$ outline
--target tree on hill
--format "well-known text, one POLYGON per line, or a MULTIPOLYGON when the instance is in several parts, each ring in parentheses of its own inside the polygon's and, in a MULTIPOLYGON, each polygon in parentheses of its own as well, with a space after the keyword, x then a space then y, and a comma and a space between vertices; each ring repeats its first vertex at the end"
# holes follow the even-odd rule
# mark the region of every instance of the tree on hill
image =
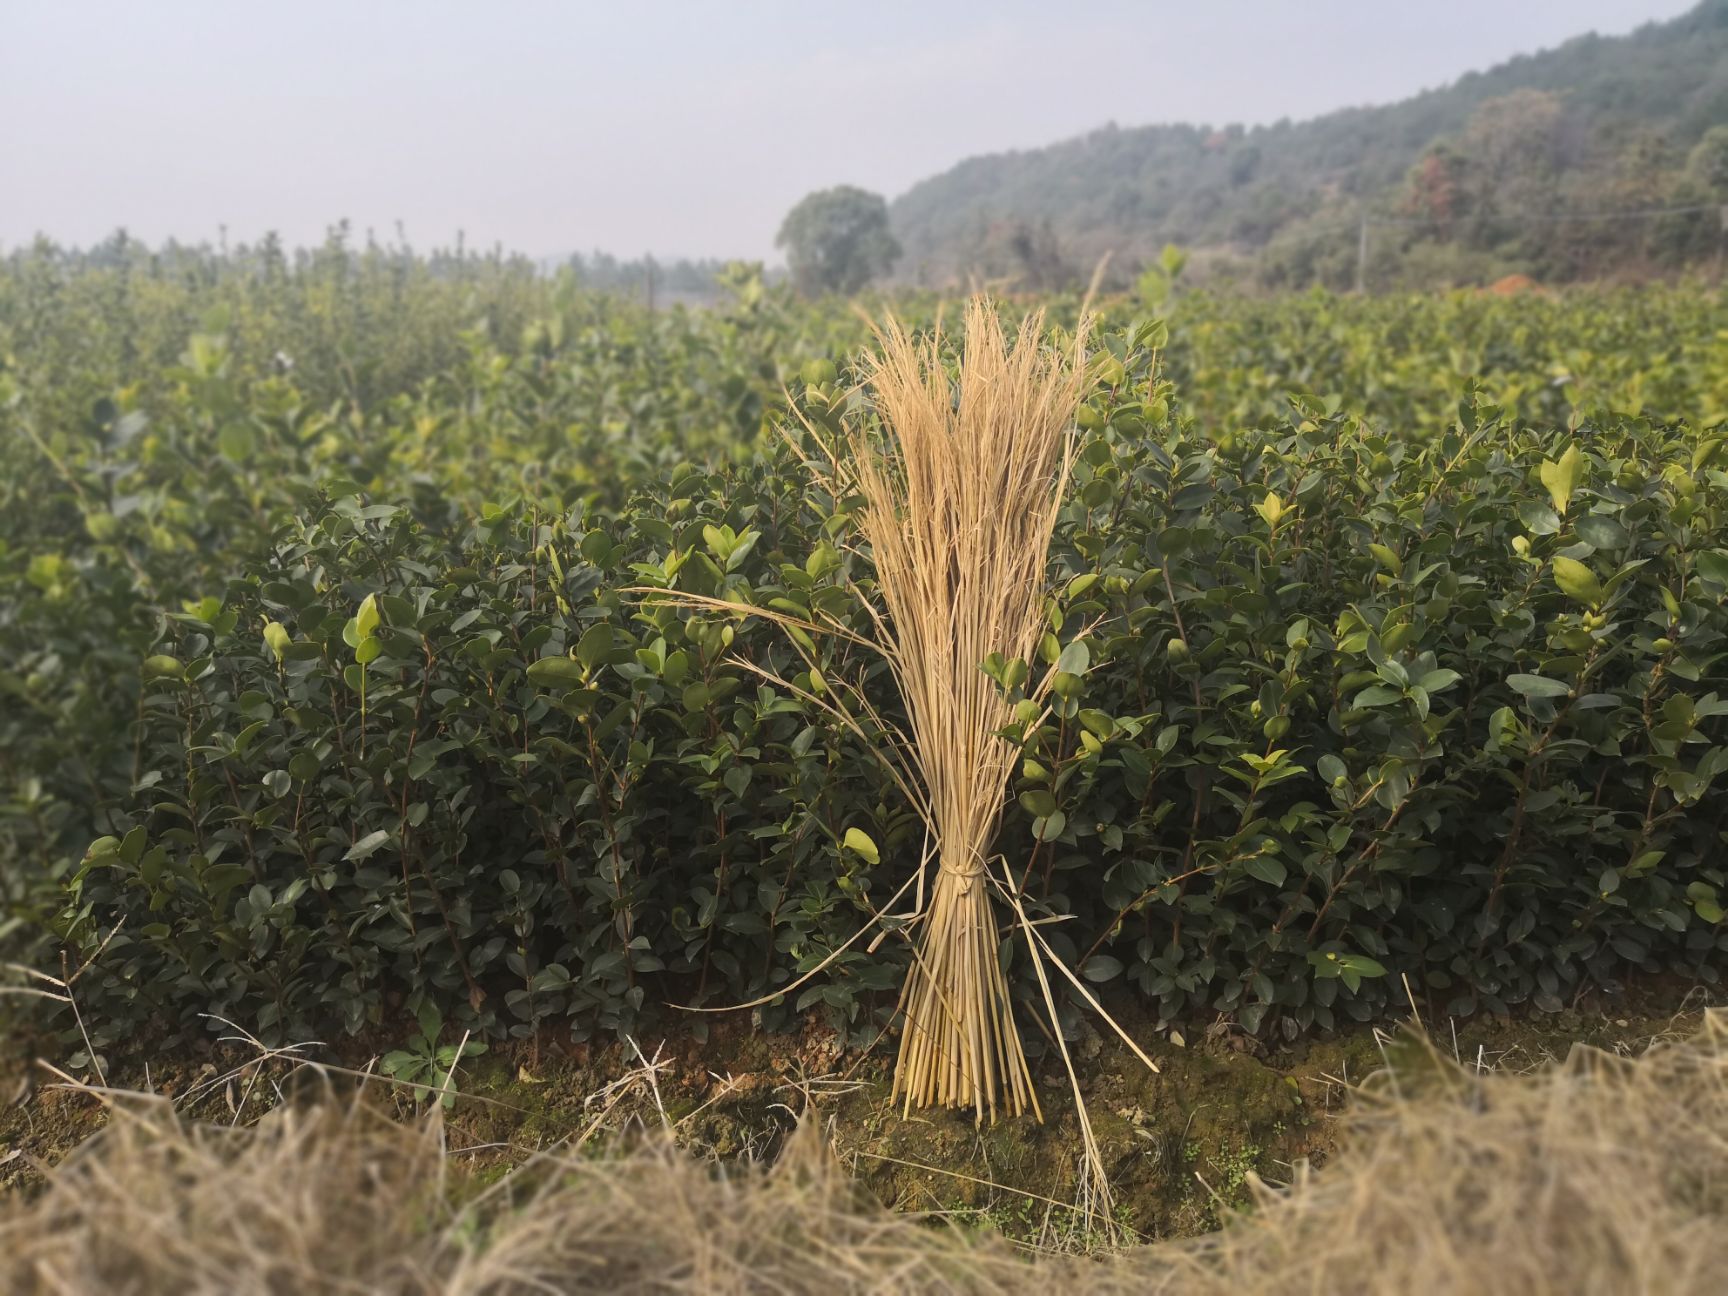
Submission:
POLYGON ((1710 127, 1693 148, 1688 159, 1688 172, 1698 182, 1713 196, 1728 196, 1728 124, 1710 127))
POLYGON ((812 296, 828 293, 852 294, 890 269, 901 251, 890 230, 887 205, 881 196, 850 185, 810 193, 789 211, 776 238, 776 247, 785 250, 793 280, 800 292, 812 296))

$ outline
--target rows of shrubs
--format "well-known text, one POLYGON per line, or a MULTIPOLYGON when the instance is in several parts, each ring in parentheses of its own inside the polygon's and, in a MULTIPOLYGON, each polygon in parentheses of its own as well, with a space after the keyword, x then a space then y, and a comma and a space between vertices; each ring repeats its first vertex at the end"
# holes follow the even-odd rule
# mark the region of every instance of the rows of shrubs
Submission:
MULTIPOLYGON (((401 1027, 415 1016, 490 1035, 628 1030, 678 1004, 724 1005, 769 995, 829 958, 917 867, 922 829, 863 739, 750 669, 763 666, 811 692, 857 680, 890 723, 898 711, 884 668, 836 638, 813 641, 819 675, 768 622, 692 613, 642 593, 657 586, 856 620, 870 565, 849 547, 848 502, 814 494, 794 455, 764 431, 778 399, 831 426, 848 398, 832 363, 760 358, 785 336, 763 330, 758 299, 730 315, 550 327, 513 359, 476 342, 469 364, 376 407, 309 407, 290 375, 239 371, 222 334, 199 335, 167 388, 124 393, 78 428, 48 420, 26 379, 1 376, 7 450, 19 466, 0 512, 0 755, 9 792, 0 812, 0 941, 45 967, 67 950, 91 1042, 105 1050, 147 1025, 189 1035, 236 1021, 273 1039, 401 1027)), ((1161 325, 1111 331, 1053 561, 1046 658, 1079 665, 1048 722, 1010 734, 1025 749, 998 839, 1005 867, 1061 955, 1119 1002, 1167 1024, 1223 1015, 1254 1032, 1296 1033, 1379 1016, 1411 995, 1436 1012, 1562 1007, 1582 991, 1650 971, 1712 979, 1723 958, 1723 650, 1728 549, 1722 438, 1685 424, 1609 414, 1536 430, 1469 396, 1431 434, 1402 436, 1298 393, 1285 416, 1213 435, 1156 367, 1161 325)), ((771 1027, 813 1008, 871 1034, 892 1009, 907 947, 860 942, 758 1016, 771 1027)), ((1002 951, 1024 988, 1031 974, 1006 932, 1002 951)))

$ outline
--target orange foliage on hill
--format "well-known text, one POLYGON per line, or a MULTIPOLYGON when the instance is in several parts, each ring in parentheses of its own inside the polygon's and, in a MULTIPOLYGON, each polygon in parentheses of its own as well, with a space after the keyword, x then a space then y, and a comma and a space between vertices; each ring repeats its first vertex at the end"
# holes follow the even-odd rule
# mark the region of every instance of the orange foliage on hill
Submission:
POLYGON ((1543 291, 1541 285, 1527 274, 1515 273, 1503 277, 1484 289, 1486 293, 1498 296, 1511 296, 1534 292, 1539 293, 1543 291))

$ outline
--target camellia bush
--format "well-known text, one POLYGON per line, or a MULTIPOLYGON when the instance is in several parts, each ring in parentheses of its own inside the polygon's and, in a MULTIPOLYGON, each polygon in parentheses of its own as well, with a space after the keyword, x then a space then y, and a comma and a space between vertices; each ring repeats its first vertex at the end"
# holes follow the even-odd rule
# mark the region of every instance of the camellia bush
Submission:
MULTIPOLYGON (((887 668, 836 636, 796 646, 768 619, 702 612, 640 592, 663 588, 858 626, 874 576, 848 501, 818 492, 775 428, 831 432, 869 412, 849 384, 856 325, 795 306, 741 273, 731 308, 654 316, 577 293, 506 338, 472 328, 459 361, 387 394, 317 398, 234 323, 204 320, 171 369, 129 376, 72 418, 63 336, 41 369, 19 313, 5 313, 0 433, 12 469, 0 514, 1 937, 21 960, 73 966, 90 1043, 109 1050, 144 1026, 196 1034, 231 1019, 274 1039, 338 1029, 518 1036, 624 1030, 671 1003, 724 1006, 811 979, 756 1011, 773 1028, 812 1008, 862 1032, 890 1015, 909 953, 899 937, 835 951, 883 906, 922 855, 923 828, 862 735, 818 704, 827 681, 859 681, 886 723, 904 717, 887 668)), ((1280 415, 1226 420, 1182 385, 1221 361, 1184 348, 1158 322, 1112 324, 1079 420, 1080 455, 1057 533, 1040 660, 979 662, 1013 700, 1031 672, 1059 665, 1053 715, 1020 710, 1008 733, 1021 749, 997 846, 1056 952, 1110 999, 1163 1024, 1223 1014, 1250 1031, 1289 1035, 1377 1017, 1412 995, 1438 1012, 1562 1007, 1582 990, 1657 971, 1711 980, 1722 962, 1728 520, 1723 438, 1686 411, 1577 406, 1539 423, 1477 388, 1401 433, 1373 408, 1290 384, 1280 415)), ((227 287, 231 311, 291 299, 264 282, 227 287)), ((1586 296, 1555 312, 1550 327, 1593 333, 1586 296)), ((1003 932, 1010 983, 1032 995, 1031 970, 1003 932)), ((1316 306, 1189 304, 1181 309, 1277 314, 1316 306)))
POLYGON ((1474 291, 1347 298, 1319 292, 1266 301, 1195 294, 1177 298, 1171 306, 1175 335, 1166 358, 1168 374, 1183 393, 1185 409, 1215 438, 1240 425, 1268 426, 1286 418, 1292 389, 1312 393, 1327 407, 1366 414, 1374 426, 1393 436, 1428 437, 1451 429, 1459 393, 1475 389, 1514 421, 1561 428, 1603 409, 1712 426, 1728 417, 1728 345, 1722 335, 1719 295, 1694 286, 1653 284, 1634 289, 1523 294, 1510 298, 1474 291))

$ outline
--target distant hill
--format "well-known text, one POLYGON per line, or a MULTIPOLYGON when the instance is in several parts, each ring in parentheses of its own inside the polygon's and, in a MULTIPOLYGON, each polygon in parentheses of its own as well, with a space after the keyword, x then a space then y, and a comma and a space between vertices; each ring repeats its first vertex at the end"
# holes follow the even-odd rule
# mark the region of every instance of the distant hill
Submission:
POLYGON ((1728 0, 1707 0, 1686 15, 1618 37, 1586 35, 1391 105, 1341 110, 1306 122, 1257 127, 1178 125, 1109 126, 1049 147, 972 158, 916 185, 890 205, 894 229, 904 248, 900 276, 930 283, 983 274, 1041 288, 1083 275, 1109 250, 1118 279, 1128 276, 1171 241, 1194 252, 1191 274, 1241 278, 1272 285, 1345 284, 1354 276, 1360 215, 1415 223, 1374 228, 1371 252, 1375 283, 1475 279, 1520 270, 1545 280, 1660 269, 1714 254, 1720 227, 1714 212, 1650 221, 1535 221, 1538 215, 1712 203, 1728 196, 1728 0))

